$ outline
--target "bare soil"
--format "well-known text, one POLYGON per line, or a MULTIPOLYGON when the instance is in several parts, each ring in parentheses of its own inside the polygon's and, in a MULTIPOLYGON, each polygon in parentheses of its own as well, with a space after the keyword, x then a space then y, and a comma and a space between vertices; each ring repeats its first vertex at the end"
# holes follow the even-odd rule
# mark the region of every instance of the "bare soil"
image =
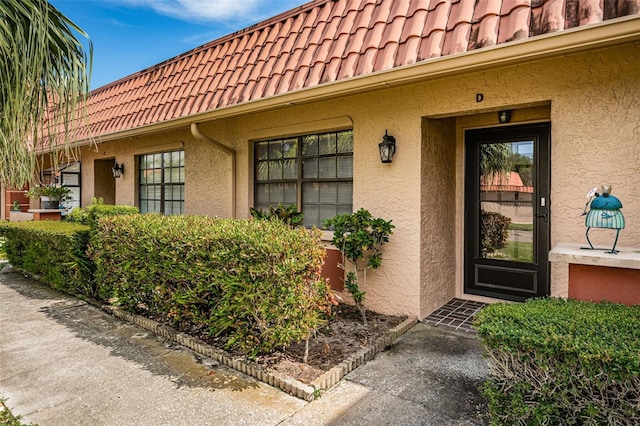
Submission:
MULTIPOLYGON (((302 341, 294 343, 284 349, 265 355, 261 355, 252 361, 265 368, 274 370, 305 383, 309 383, 313 380, 364 348, 372 345, 389 330, 403 322, 408 317, 404 316, 391 316, 367 311, 367 327, 363 323, 361 315, 355 306, 341 304, 334 308, 334 317, 330 322, 315 333, 309 341, 309 353, 307 363, 303 362, 305 351, 306 342, 302 341)), ((197 338, 219 349, 224 350, 224 339, 213 339, 201 330, 179 330, 197 338)), ((154 318, 157 322, 160 318, 154 318)))

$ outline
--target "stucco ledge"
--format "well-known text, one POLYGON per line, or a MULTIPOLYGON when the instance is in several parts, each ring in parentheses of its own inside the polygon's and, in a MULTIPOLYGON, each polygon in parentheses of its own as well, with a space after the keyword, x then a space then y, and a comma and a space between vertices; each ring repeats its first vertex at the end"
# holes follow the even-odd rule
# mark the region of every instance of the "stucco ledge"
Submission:
POLYGON ((616 254, 605 253, 608 249, 584 249, 582 245, 567 243, 558 243, 549 253, 549 262, 563 262, 571 264, 576 264, 619 268, 636 269, 640 270, 640 247, 615 247, 620 251, 616 254))

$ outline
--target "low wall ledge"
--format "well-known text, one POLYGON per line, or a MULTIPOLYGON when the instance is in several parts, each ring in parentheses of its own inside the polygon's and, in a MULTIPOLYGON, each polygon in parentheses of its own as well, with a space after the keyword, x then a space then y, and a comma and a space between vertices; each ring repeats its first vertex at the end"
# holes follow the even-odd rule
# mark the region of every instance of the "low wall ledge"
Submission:
POLYGON ((584 245, 568 243, 558 243, 549 253, 549 262, 565 262, 571 264, 577 264, 599 266, 621 268, 636 269, 640 270, 640 247, 615 247, 620 252, 616 254, 605 253, 609 249, 583 249, 584 245))

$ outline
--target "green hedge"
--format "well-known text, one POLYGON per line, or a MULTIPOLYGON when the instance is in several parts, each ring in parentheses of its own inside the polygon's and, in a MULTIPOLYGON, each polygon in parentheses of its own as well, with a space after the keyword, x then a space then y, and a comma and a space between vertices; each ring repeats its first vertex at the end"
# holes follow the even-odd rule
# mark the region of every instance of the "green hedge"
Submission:
POLYGON ((208 330, 212 335, 228 337, 228 345, 253 355, 269 351, 306 337, 323 322, 323 313, 330 310, 329 288, 320 275, 324 254, 319 233, 301 229, 293 229, 278 221, 215 219, 199 216, 166 216, 147 214, 101 219, 88 249, 95 264, 99 295, 130 310, 170 319, 174 324, 208 330))
POLYGON ((536 299, 523 304, 493 304, 477 314, 475 325, 487 351, 492 377, 485 385, 484 392, 489 402, 489 413, 492 425, 526 424, 600 425, 608 424, 633 425, 640 424, 640 304, 632 307, 608 303, 595 303, 558 299, 536 299))
POLYGON ((58 288, 74 294, 93 296, 93 288, 91 282, 91 272, 92 266, 85 253, 89 235, 89 228, 83 225, 54 221, 37 221, 33 222, 7 222, 0 224, 0 233, 6 238, 5 248, 8 260, 13 266, 41 276, 43 280, 58 288))
POLYGON ((105 205, 94 199, 94 203, 83 208, 75 208, 67 214, 66 221, 74 223, 78 223, 89 226, 93 228, 97 227, 98 220, 102 218, 123 215, 130 215, 139 213, 139 209, 135 206, 119 205, 105 205))

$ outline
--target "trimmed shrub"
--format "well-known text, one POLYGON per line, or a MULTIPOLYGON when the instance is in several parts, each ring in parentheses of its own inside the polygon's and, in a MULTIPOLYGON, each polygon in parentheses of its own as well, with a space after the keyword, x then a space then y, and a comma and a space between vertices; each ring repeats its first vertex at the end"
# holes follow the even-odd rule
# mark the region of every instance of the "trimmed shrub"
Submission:
POLYGON ((596 303, 557 299, 536 299, 523 304, 494 304, 481 311, 476 318, 475 325, 486 349, 492 377, 484 386, 484 394, 488 399, 490 420, 493 425, 519 424, 528 425, 551 424, 576 425, 640 425, 640 305, 631 307, 609 303, 596 303))
POLYGON ((98 220, 102 218, 123 215, 139 214, 139 210, 136 206, 116 205, 105 205, 94 199, 94 203, 84 208, 75 208, 65 217, 68 222, 78 223, 89 226, 93 228, 97 227, 98 220))
POLYGON ((93 288, 91 283, 92 265, 85 253, 89 235, 89 228, 83 225, 54 221, 35 221, 33 222, 9 222, 0 224, 0 233, 6 238, 5 248, 8 260, 14 266, 40 276, 47 282, 56 288, 78 295, 93 296, 93 288))
POLYGON ((64 216, 64 221, 69 223, 86 224, 88 219, 88 214, 86 208, 79 207, 75 207, 64 216))
POLYGON ((481 239, 481 255, 483 257, 505 247, 506 247, 508 236, 509 236, 508 229, 511 223, 511 219, 499 213, 486 211, 482 210, 481 215, 480 231, 481 239))
POLYGON ((216 219, 200 216, 166 216, 147 214, 113 217, 100 220, 96 232, 91 238, 89 252, 96 265, 96 280, 100 296, 133 311, 168 319, 175 325, 207 330, 211 335, 225 337, 228 346, 252 355, 274 349, 305 338, 323 323, 323 314, 331 311, 330 289, 320 275, 324 255, 319 232, 291 228, 279 221, 216 219))

